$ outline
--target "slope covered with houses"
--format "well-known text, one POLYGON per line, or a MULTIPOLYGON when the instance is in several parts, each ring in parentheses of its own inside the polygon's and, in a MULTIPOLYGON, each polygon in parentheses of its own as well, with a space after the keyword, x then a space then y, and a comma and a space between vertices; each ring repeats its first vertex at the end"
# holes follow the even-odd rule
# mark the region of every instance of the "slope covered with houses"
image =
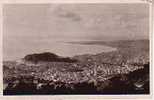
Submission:
POLYGON ((124 93, 128 94, 135 93, 149 93, 149 40, 135 40, 131 41, 131 40, 126 41, 120 40, 122 41, 107 42, 97 41, 81 42, 82 44, 97 45, 106 45, 118 48, 116 51, 101 53, 94 55, 78 55, 71 58, 60 58, 56 55, 52 53, 55 58, 50 61, 51 56, 49 57, 50 53, 43 55, 43 52, 40 57, 41 61, 38 60, 37 61, 39 53, 36 58, 36 54, 32 54, 28 56, 25 56, 24 62, 10 61, 3 61, 3 72, 4 94, 44 94, 113 94, 124 93), (29 63, 31 57, 33 61, 29 63), (68 60, 71 61, 72 62, 68 62, 68 60))

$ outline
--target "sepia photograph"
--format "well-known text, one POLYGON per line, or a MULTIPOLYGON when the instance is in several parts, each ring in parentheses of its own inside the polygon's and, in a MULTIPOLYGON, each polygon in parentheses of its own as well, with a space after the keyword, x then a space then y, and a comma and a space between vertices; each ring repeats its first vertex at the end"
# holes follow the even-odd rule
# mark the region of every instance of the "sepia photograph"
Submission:
POLYGON ((79 95, 150 95, 150 39, 149 5, 148 3, 48 3, 36 4, 32 3, 26 4, 4 4, 2 9, 3 25, 3 57, 2 62, 3 66, 3 95, 79 95))

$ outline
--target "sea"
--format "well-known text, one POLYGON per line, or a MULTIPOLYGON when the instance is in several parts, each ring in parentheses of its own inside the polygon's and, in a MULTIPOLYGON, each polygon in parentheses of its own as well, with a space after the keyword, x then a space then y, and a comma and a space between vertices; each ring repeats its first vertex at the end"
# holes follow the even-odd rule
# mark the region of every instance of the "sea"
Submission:
POLYGON ((116 48, 111 47, 103 45, 92 45, 82 44, 76 43, 79 41, 80 43, 80 40, 61 40, 47 39, 49 40, 44 39, 36 40, 37 39, 32 40, 22 39, 23 40, 14 39, 10 39, 7 41, 3 41, 3 61, 16 60, 18 60, 29 54, 38 53, 49 52, 57 54, 59 56, 68 57, 72 57, 77 55, 90 54, 95 54, 104 52, 108 52, 116 50, 116 48), (74 41, 76 42, 75 44, 71 43, 73 41, 74 43, 74 41))

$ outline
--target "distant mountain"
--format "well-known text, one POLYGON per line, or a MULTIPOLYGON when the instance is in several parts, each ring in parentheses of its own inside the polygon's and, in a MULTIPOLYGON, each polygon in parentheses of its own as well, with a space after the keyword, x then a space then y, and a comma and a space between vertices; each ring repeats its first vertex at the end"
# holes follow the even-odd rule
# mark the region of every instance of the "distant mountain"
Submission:
POLYGON ((34 62, 32 63, 43 62, 67 62, 72 63, 73 62, 77 62, 77 60, 76 59, 72 59, 68 57, 63 58, 65 57, 61 57, 53 53, 47 52, 43 52, 45 53, 40 53, 36 54, 38 53, 26 55, 23 59, 25 61, 34 62))

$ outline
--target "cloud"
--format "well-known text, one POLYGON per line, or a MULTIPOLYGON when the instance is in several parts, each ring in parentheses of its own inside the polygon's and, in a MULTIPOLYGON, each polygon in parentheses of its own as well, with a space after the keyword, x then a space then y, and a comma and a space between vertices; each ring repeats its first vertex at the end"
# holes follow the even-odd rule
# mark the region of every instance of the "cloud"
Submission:
POLYGON ((70 19, 74 21, 80 21, 81 19, 82 18, 78 15, 72 12, 65 12, 57 14, 59 15, 59 17, 70 19))
POLYGON ((56 6, 58 7, 53 11, 53 15, 54 14, 57 16, 55 17, 64 18, 68 20, 75 21, 81 21, 82 18, 81 18, 80 14, 74 11, 72 11, 68 9, 64 8, 60 6, 56 6))

